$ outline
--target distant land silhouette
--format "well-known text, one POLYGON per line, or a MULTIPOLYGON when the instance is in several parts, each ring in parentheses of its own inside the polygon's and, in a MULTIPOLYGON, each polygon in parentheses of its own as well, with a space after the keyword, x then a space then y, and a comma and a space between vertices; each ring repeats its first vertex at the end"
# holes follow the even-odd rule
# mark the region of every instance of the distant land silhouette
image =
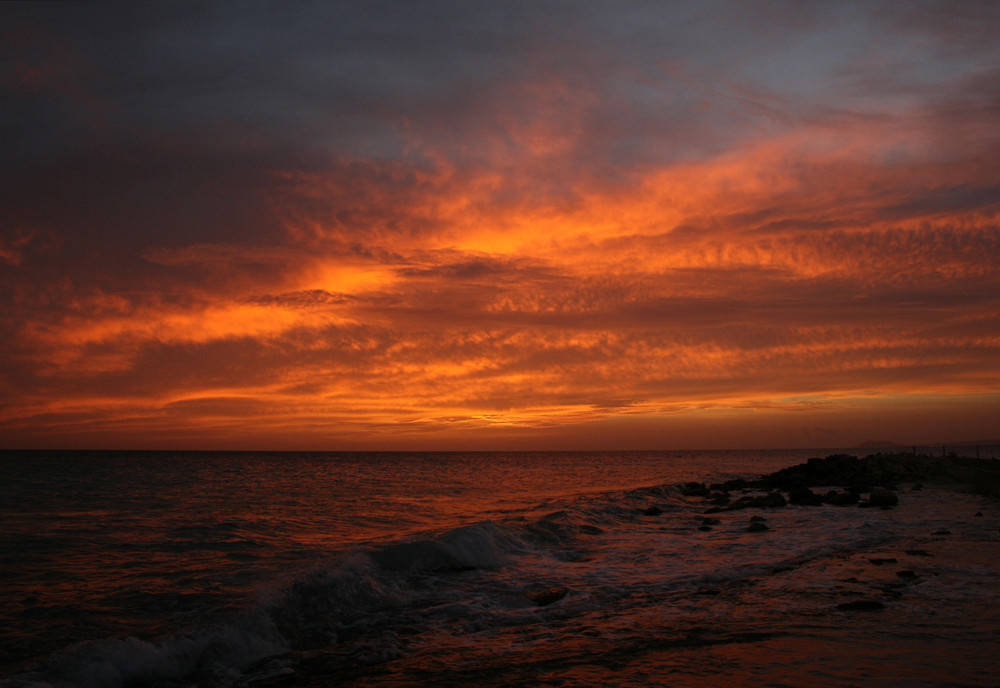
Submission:
POLYGON ((968 440, 948 442, 925 443, 902 444, 886 440, 872 440, 856 445, 855 449, 900 448, 907 448, 914 447, 918 448, 935 447, 995 447, 1000 446, 1000 439, 992 439, 990 440, 968 440))

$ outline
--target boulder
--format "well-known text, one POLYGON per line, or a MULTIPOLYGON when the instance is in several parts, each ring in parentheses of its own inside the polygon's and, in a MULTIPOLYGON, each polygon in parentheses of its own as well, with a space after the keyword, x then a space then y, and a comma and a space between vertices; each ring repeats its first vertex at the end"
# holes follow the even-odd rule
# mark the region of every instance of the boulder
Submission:
POLYGON ((790 504, 809 506, 819 506, 823 504, 823 497, 815 493, 807 487, 793 487, 789 492, 789 496, 788 500, 790 504))
POLYGON ((774 492, 764 496, 755 498, 751 502, 751 506, 757 506, 765 508, 774 508, 785 507, 788 503, 784 496, 778 492, 774 492))
POLYGON ((854 601, 842 603, 837 605, 837 610, 848 611, 875 611, 884 609, 884 604, 875 600, 856 600, 854 601))
POLYGON ((837 492, 836 490, 831 490, 822 496, 823 503, 838 506, 845 506, 859 503, 860 495, 854 491, 837 492))
POLYGON ((769 527, 764 522, 756 521, 751 523, 747 529, 748 532, 764 532, 769 530, 769 527))
POLYGON ((786 506, 788 502, 780 492, 774 492, 767 494, 754 497, 744 496, 724 507, 713 507, 706 510, 705 513, 718 513, 724 511, 728 511, 739 510, 749 508, 778 508, 786 506))
POLYGON ((565 597, 569 590, 564 587, 553 587, 548 589, 528 594, 529 599, 538 606, 546 606, 554 603, 565 597))
POLYGON ((711 491, 702 483, 696 482, 690 482, 680 486, 681 495, 688 496, 707 497, 711 491))
POLYGON ((710 486, 713 491, 717 491, 728 492, 741 490, 746 488, 749 484, 747 480, 741 478, 737 479, 729 480, 723 483, 715 483, 710 486))
POLYGON ((709 500, 712 504, 719 506, 725 506, 729 504, 731 500, 730 494, 723 492, 715 493, 710 495, 709 500))
POLYGON ((869 496, 868 505, 874 507, 891 507, 898 505, 898 496, 893 492, 883 487, 877 486, 872 488, 869 496))
POLYGON ((647 508, 642 513, 647 516, 655 516, 660 515, 664 512, 660 508, 654 505, 647 508))

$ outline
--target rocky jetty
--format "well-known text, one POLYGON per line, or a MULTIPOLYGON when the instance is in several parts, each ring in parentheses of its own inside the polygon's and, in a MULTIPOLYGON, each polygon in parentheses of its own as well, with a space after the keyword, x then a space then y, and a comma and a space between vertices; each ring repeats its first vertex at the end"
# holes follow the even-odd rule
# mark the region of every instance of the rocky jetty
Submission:
POLYGON ((851 455, 840 454, 819 458, 813 458, 804 463, 786 468, 753 480, 739 479, 708 485, 694 481, 677 486, 683 496, 703 498, 709 507, 705 513, 717 513, 752 508, 774 509, 790 504, 799 506, 850 505, 888 509, 899 504, 898 490, 900 484, 962 479, 962 473, 954 459, 906 454, 876 454, 860 458, 851 455), (817 492, 811 488, 828 488, 817 492), (861 500, 864 493, 868 499, 861 500), (735 492, 744 493, 736 497, 735 492))
POLYGON ((759 487, 789 491, 822 486, 839 486, 858 493, 871 491, 873 487, 881 487, 892 490, 902 482, 921 482, 954 478, 954 468, 950 461, 926 456, 903 454, 875 454, 862 458, 844 454, 810 459, 806 463, 789 467, 763 477, 754 483, 759 487))

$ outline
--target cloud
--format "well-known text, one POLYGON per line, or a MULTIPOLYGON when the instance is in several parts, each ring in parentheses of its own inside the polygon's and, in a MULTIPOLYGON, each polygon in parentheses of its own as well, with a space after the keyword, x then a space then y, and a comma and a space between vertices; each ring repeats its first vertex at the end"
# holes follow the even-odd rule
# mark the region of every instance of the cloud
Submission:
POLYGON ((31 232, 15 229, 9 238, 0 236, 0 261, 10 266, 17 266, 21 262, 24 252, 28 246, 35 238, 31 232))
POLYGON ((4 117, 46 153, 12 158, 0 246, 1 431, 69 437, 181 429, 200 442, 235 438, 241 424, 275 437, 301 432, 316 438, 493 437, 498 428, 555 432, 575 428, 756 409, 763 415, 847 408, 845 399, 936 394, 971 398, 997 388, 1000 311, 998 201, 994 49, 972 17, 994 25, 993 11, 971 12, 936 26, 895 3, 744 8, 726 3, 632 3, 625 9, 587 2, 560 9, 524 2, 492 6, 436 3, 345 6, 251 4, 238 14, 223 6, 184 6, 165 18, 161 8, 118 5, 110 18, 88 6, 3 8, 19 31, 44 31, 49 38, 29 56, 23 43, 8 40, 4 59, 27 65, 4 117), (61 122, 60 135, 43 146, 32 120, 61 122), (81 98, 65 96, 69 87, 101 104, 98 127, 81 98))

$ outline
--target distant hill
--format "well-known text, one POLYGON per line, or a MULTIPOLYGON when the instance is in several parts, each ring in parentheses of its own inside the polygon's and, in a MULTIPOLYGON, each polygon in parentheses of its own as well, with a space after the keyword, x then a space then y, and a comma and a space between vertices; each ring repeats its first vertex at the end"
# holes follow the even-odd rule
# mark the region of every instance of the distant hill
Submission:
POLYGON ((995 439, 991 440, 968 440, 952 442, 901 444, 887 440, 872 440, 856 445, 855 449, 908 449, 912 447, 919 449, 949 447, 947 448, 970 447, 1000 447, 1000 440, 995 439))
POLYGON ((906 446, 887 440, 872 440, 861 443, 855 447, 858 449, 883 448, 900 448, 906 446))
POLYGON ((970 447, 974 446, 995 447, 1000 446, 1000 439, 993 439, 991 440, 970 440, 947 443, 943 443, 944 446, 957 447, 970 447))

